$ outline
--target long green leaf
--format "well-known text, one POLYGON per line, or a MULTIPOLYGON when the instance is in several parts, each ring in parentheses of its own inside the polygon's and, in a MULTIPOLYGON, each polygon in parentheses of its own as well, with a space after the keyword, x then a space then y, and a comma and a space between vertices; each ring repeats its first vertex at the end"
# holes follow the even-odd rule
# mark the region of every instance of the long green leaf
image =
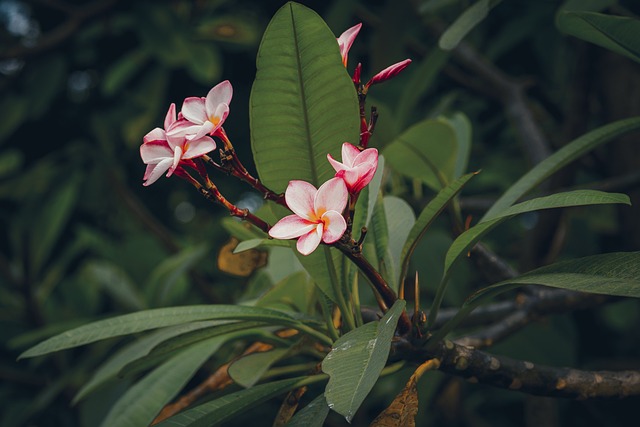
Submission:
POLYGON ((162 327, 172 326, 185 323, 203 320, 256 320, 272 324, 285 325, 294 327, 299 324, 295 319, 285 313, 263 308, 231 305, 193 305, 195 306, 175 307, 155 309, 123 315, 82 326, 53 337, 35 346, 21 354, 19 358, 32 357, 87 344, 108 338, 126 335, 162 327))
POLYGON ((387 281, 391 288, 397 292, 399 284, 396 280, 400 267, 401 253, 407 239, 416 221, 415 215, 412 208, 403 200, 394 196, 385 196, 384 203, 385 217, 389 219, 387 222, 388 230, 388 244, 389 262, 387 266, 389 279, 387 281))
POLYGON ((323 393, 321 394, 305 407, 293 416, 290 421, 286 425, 286 427, 322 427, 329 412, 329 408, 323 393))
POLYGON ((400 258, 401 262, 401 268, 398 283, 402 283, 407 274, 409 263, 412 255, 419 242, 438 216, 455 196, 459 193, 466 184, 477 173, 470 173, 459 178, 443 189, 428 203, 419 216, 410 232, 402 250, 400 258))
POLYGON ((318 186, 333 176, 335 172, 326 159, 327 153, 337 156, 344 141, 357 143, 359 136, 359 118, 357 97, 351 80, 342 64, 335 36, 320 17, 316 13, 301 5, 289 2, 276 13, 265 31, 258 54, 256 78, 251 92, 250 109, 252 150, 259 175, 264 183, 275 191, 284 191, 290 180, 295 179, 304 180, 318 186))
POLYGON ((607 15, 599 13, 582 11, 562 11, 557 15, 556 24, 561 31, 623 55, 635 61, 640 63, 640 20, 628 17, 607 15))
POLYGON ((608 193, 590 190, 579 190, 570 192, 560 193, 527 201, 513 206, 489 220, 483 221, 461 234, 452 244, 446 254, 442 279, 439 284, 431 306, 427 320, 427 325, 431 326, 435 321, 447 287, 452 266, 465 253, 488 232, 504 221, 516 215, 537 210, 576 206, 618 203, 630 204, 629 199, 625 194, 608 193))
POLYGON ((625 133, 640 129, 640 118, 630 118, 609 124, 592 131, 576 139, 559 150, 541 162, 523 176, 504 193, 485 214, 481 221, 485 221, 495 217, 551 175, 582 155, 602 144, 608 142, 625 133))
POLYGON ((445 186, 454 177, 456 166, 457 150, 456 133, 452 126, 447 120, 439 119, 427 119, 411 127, 399 136, 383 150, 383 155, 390 166, 399 173, 409 177, 418 179, 437 192, 445 186))
POLYGON ((289 348, 277 348, 269 351, 249 354, 238 359, 229 366, 228 372, 232 379, 238 384, 246 388, 249 388, 256 384, 264 374, 272 365, 283 357, 289 350, 289 348))
POLYGON ((491 9, 500 3, 503 0, 479 0, 463 12, 447 29, 441 36, 439 40, 439 47, 444 50, 451 50, 455 48, 465 36, 483 20, 485 19, 491 9))
POLYGON ((227 323, 227 321, 204 321, 202 322, 193 322, 172 327, 164 328, 146 335, 122 348, 97 369, 91 379, 82 388, 74 398, 74 403, 78 403, 77 402, 109 380, 115 378, 124 367, 130 363, 146 356, 161 343, 175 337, 198 329, 205 328, 227 323))
POLYGON ((107 427, 112 426, 127 427, 146 427, 160 411, 184 386, 200 367, 212 354, 216 352, 225 341, 225 337, 217 337, 196 344, 182 351, 158 367, 130 388, 122 395, 111 409, 100 426, 107 427))
POLYGON ((444 270, 446 274, 452 265, 461 255, 465 253, 490 230, 504 221, 516 215, 538 210, 577 206, 605 204, 619 203, 626 204, 631 204, 627 195, 615 193, 609 193, 592 190, 577 190, 573 191, 555 194, 526 201, 515 205, 494 216, 488 220, 483 220, 475 226, 464 232, 453 242, 446 255, 444 270))
POLYGON ((592 256, 561 262, 533 270, 515 278, 509 279, 479 290, 470 296, 465 302, 458 313, 437 332, 433 339, 434 344, 442 339, 468 316, 475 308, 502 293, 522 285, 535 284, 577 291, 627 297, 640 298, 640 252, 629 252, 625 253, 611 253, 592 256))
POLYGON ((211 427, 219 425, 239 414, 255 407, 261 403, 271 398, 294 388, 300 383, 304 382, 305 377, 299 377, 297 378, 287 379, 259 385, 233 393, 195 407, 168 419, 158 424, 157 427, 211 427))
POLYGON ((350 422, 355 413, 375 384, 388 358, 391 343, 398 319, 404 308, 405 304, 404 300, 398 300, 380 321, 368 323, 344 335, 335 342, 332 350, 325 358, 322 363, 322 370, 331 377, 325 391, 325 396, 329 407, 343 416, 350 422))

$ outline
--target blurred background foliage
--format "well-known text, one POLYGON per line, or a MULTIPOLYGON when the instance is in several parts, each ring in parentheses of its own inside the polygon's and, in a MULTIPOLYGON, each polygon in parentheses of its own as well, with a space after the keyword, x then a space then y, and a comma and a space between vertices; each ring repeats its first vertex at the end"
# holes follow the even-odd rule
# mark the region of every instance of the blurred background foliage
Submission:
MULTIPOLYGON (((0 343, 0 426, 95 426, 131 379, 122 380, 71 407, 71 398, 112 350, 113 343, 102 343, 45 358, 15 362, 17 355, 30 345, 73 326, 110 315, 148 308, 199 303, 228 303, 256 296, 279 280, 293 260, 277 251, 233 257, 229 237, 249 232, 178 179, 163 179, 148 189, 141 186, 144 169, 137 152, 144 134, 161 123, 170 102, 180 103, 187 96, 203 96, 217 82, 229 78, 235 90, 226 129, 245 164, 250 164, 248 101, 255 70, 255 56, 265 25, 283 2, 272 0, 124 1, 0 0, 0 343), (254 268, 268 263, 267 274, 254 268)), ((469 121, 472 143, 469 170, 483 170, 464 192, 462 211, 476 220, 498 195, 541 158, 590 129, 617 119, 640 114, 640 66, 627 58, 561 34, 553 24, 560 9, 592 10, 637 17, 640 6, 635 0, 554 1, 508 0, 492 3, 493 9, 465 38, 465 45, 453 52, 438 49, 438 35, 474 2, 463 0, 301 1, 320 13, 337 35, 359 21, 365 24, 350 54, 350 70, 361 60, 365 79, 393 62, 409 57, 415 61, 401 77, 371 90, 370 105, 377 105, 380 117, 372 145, 381 149, 418 120, 443 115, 469 121), (529 128, 523 114, 533 119, 534 129, 529 128)), ((640 242, 640 158, 633 134, 586 156, 546 183, 541 192, 585 186, 630 194, 635 207, 603 207, 527 215, 498 229, 486 243, 521 272, 556 260, 618 250, 637 250, 640 242)), ((618 402, 581 402, 550 400, 470 384, 433 372, 420 383, 419 425, 476 426, 544 425, 549 426, 627 426, 638 397, 618 402)), ((622 301, 597 309, 545 319, 495 347, 496 352, 542 363, 597 369, 637 368, 640 357, 639 302, 622 301)), ((420 272, 425 304, 429 299, 451 237, 450 224, 443 218, 418 247, 413 268, 420 272)), ((411 373, 381 380, 352 423, 360 426, 387 405, 411 373)), ((418 213, 434 192, 417 181, 390 174, 384 182, 387 193, 403 197, 418 213)), ((446 302, 454 307, 472 290, 489 282, 468 264, 458 272, 446 302)), ((256 210, 262 200, 239 183, 220 175, 215 182, 233 203, 256 210)), ((278 405, 267 404, 238 422, 238 426, 264 414, 271 418, 278 405)), ((206 365, 210 370, 225 362, 234 349, 223 349, 206 365)), ((344 420, 329 417, 330 425, 344 425, 344 420)), ((205 369, 193 381, 206 377, 205 369)))

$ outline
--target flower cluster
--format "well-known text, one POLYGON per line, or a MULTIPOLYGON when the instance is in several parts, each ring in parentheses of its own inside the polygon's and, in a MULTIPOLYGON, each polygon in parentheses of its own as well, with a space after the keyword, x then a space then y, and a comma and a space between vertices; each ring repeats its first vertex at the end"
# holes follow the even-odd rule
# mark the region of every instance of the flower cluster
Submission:
MULTIPOLYGON (((304 255, 311 254, 322 242, 329 244, 339 241, 350 228, 350 223, 359 193, 372 179, 378 166, 378 150, 367 147, 368 139, 373 130, 375 119, 372 108, 372 120, 367 124, 364 115, 364 101, 369 86, 391 79, 412 62, 408 59, 391 66, 376 74, 364 86, 360 82, 361 64, 356 67, 353 78, 361 104, 361 134, 358 146, 346 142, 342 144, 341 162, 327 154, 327 159, 336 172, 334 176, 318 188, 307 182, 296 180, 291 180, 283 196, 271 191, 250 175, 238 159, 233 148, 222 127, 228 115, 233 92, 230 81, 223 81, 211 89, 206 97, 190 97, 185 99, 178 114, 175 104, 171 104, 165 118, 164 128, 155 128, 144 136, 140 151, 141 158, 147 166, 144 176, 144 186, 151 185, 164 174, 168 177, 174 174, 188 180, 205 196, 225 206, 231 214, 250 221, 277 239, 297 239, 297 250, 304 255), (205 169, 205 162, 250 184, 267 198, 288 207, 293 214, 283 218, 271 227, 264 221, 245 210, 240 209, 225 199, 209 178, 205 169), (221 139, 225 146, 223 163, 218 164, 206 155, 217 148, 213 136, 221 139), (205 181, 203 186, 186 171, 185 166, 196 170, 205 181)), ((348 53, 363 24, 357 24, 337 38, 343 64, 347 66, 348 53)))
POLYGON ((374 147, 361 151, 355 146, 345 141, 342 147, 342 162, 335 161, 329 153, 327 158, 336 171, 335 177, 329 180, 317 189, 311 184, 304 181, 291 180, 285 192, 285 198, 287 205, 293 214, 283 218, 269 230, 269 235, 274 238, 281 239, 298 238, 297 249, 302 255, 308 255, 316 249, 321 241, 328 244, 338 241, 343 235, 347 228, 347 223, 343 215, 350 195, 354 197, 370 182, 377 169, 378 161, 378 152, 374 147))
POLYGON ((229 112, 229 106, 232 96, 232 87, 229 81, 224 81, 212 88, 205 98, 191 97, 184 100, 180 113, 176 116, 176 109, 175 104, 171 104, 165 118, 164 129, 155 128, 144 136, 140 152, 142 160, 147 166, 143 179, 145 187, 157 181, 164 172, 168 177, 175 173, 179 175, 183 174, 182 167, 187 166, 197 168, 192 159, 200 157, 214 150, 217 146, 211 137, 219 132, 229 112))

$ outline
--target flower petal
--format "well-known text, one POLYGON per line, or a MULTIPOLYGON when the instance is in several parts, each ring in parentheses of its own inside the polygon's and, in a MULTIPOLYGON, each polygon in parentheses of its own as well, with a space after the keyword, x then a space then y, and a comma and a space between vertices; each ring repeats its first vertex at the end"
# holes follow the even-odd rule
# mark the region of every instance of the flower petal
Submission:
POLYGON ((164 130, 160 128, 156 128, 146 134, 143 138, 143 143, 146 143, 154 141, 166 141, 166 134, 164 130))
POLYGON ((343 32, 337 39, 344 66, 347 66, 348 53, 360 30, 362 26, 362 23, 359 23, 343 32))
POLYGON ((173 159, 171 158, 167 158, 156 164, 148 165, 143 179, 147 180, 143 184, 144 186, 148 186, 152 184, 160 178, 164 172, 168 170, 171 166, 173 159))
POLYGON ((314 210, 314 198, 318 190, 311 184, 307 182, 299 180, 291 180, 285 192, 285 200, 290 210, 300 217, 312 221, 317 219, 314 210))
POLYGON ((336 211, 331 210, 324 213, 321 218, 324 224, 322 239, 325 243, 330 244, 335 242, 340 239, 343 235, 347 227, 346 222, 342 214, 336 211))
POLYGON ((205 108, 207 117, 209 117, 215 113, 219 104, 226 104, 227 108, 231 101, 233 93, 233 89, 231 84, 227 79, 212 88, 207 95, 205 101, 205 108))
POLYGON ((278 239, 287 239, 296 238, 304 234, 308 233, 316 228, 317 224, 308 221, 296 215, 290 215, 283 218, 271 227, 268 234, 272 237, 278 239))
POLYGON ((353 167, 355 159, 362 153, 355 145, 345 142, 342 146, 342 162, 348 167, 353 167))
POLYGON ((314 212, 321 215, 330 210, 336 211, 340 213, 344 210, 348 200, 348 191, 344 181, 340 177, 335 177, 324 183, 318 190, 314 199, 314 212))
POLYGON ((207 120, 200 127, 195 134, 196 135, 191 135, 187 134, 186 138, 190 140, 193 140, 200 139, 205 136, 211 133, 216 127, 213 123, 207 120))
POLYGON ((399 74, 402 71, 412 62, 410 59, 406 59, 406 60, 396 63, 386 68, 375 75, 365 85, 367 88, 372 85, 383 82, 392 78, 399 74))
POLYGON ((348 169, 348 167, 342 163, 334 159, 331 155, 332 154, 327 154, 327 158, 330 163, 336 172, 340 172, 342 170, 348 169))
POLYGON ((191 159, 199 157, 212 151, 216 149, 216 144, 212 138, 208 137, 204 137, 197 140, 189 141, 188 146, 186 150, 182 156, 182 159, 191 159))
POLYGON ((340 177, 344 180, 350 193, 354 194, 362 190, 365 186, 369 184, 373 177, 377 168, 377 164, 365 163, 345 171, 341 173, 340 177))
POLYGON ((183 154, 183 152, 182 148, 178 146, 174 148, 173 161, 172 165, 170 167, 166 176, 169 177, 171 176, 178 166, 183 154))
POLYGON ((146 142, 140 146, 140 153, 143 163, 148 164, 157 164, 162 160, 166 158, 172 158, 173 152, 166 141, 153 140, 153 141, 146 142))
POLYGON ((169 108, 165 117, 164 124, 164 128, 165 130, 169 128, 175 121, 176 123, 176 107, 175 103, 172 103, 169 108))
POLYGON ((354 160, 352 166, 358 166, 362 164, 369 163, 373 164, 375 169, 377 168, 378 158, 378 150, 374 148, 368 148, 359 153, 354 160))
POLYGON ((322 224, 318 224, 315 229, 304 235, 300 236, 297 242, 296 246, 298 251, 303 255, 308 255, 314 251, 317 248, 321 241, 323 230, 322 224))
POLYGON ((202 124, 208 120, 205 108, 205 99, 198 97, 189 97, 184 100, 181 111, 185 119, 192 123, 197 124, 202 124))

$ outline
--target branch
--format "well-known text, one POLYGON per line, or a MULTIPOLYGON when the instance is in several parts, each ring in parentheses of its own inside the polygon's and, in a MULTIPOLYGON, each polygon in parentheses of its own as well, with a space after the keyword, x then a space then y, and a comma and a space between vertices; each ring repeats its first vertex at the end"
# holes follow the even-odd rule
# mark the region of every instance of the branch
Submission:
POLYGON ((423 361, 435 357, 440 360, 440 371, 466 378, 471 382, 477 382, 536 395, 577 399, 597 398, 606 399, 640 395, 640 371, 585 371, 576 369, 551 367, 513 359, 507 357, 494 355, 449 341, 445 341, 433 353, 422 358, 423 361))

